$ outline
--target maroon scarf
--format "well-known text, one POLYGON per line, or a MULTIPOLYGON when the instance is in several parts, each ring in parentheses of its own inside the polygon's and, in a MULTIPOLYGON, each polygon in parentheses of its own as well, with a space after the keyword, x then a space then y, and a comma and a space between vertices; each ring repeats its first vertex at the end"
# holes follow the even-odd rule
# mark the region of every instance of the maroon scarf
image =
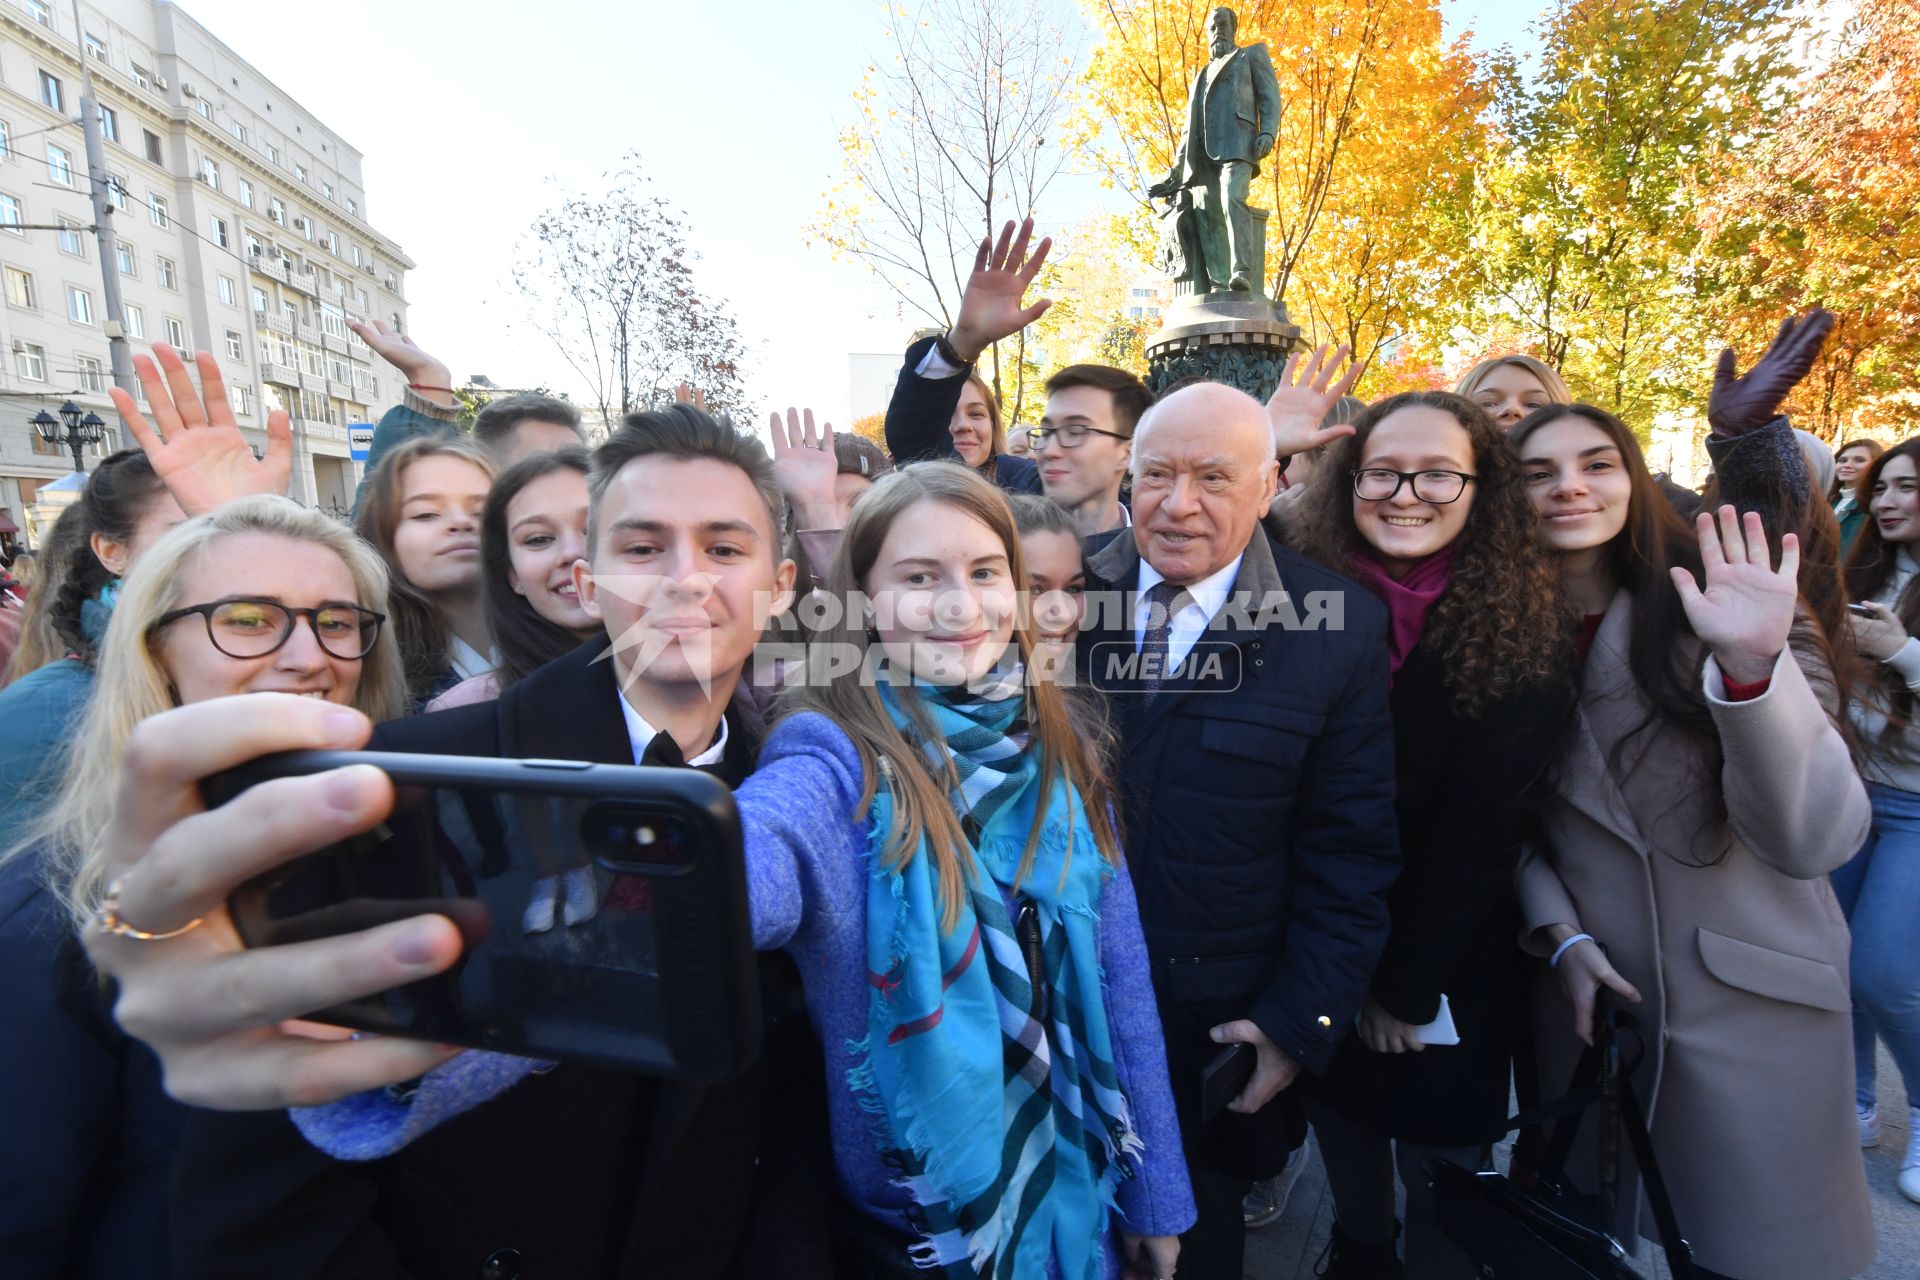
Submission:
POLYGON ((1389 610, 1388 644, 1391 672, 1397 673, 1422 637, 1429 614, 1449 585, 1451 574, 1451 547, 1447 547, 1417 563, 1403 578, 1396 581, 1372 555, 1362 551, 1350 557, 1354 576, 1384 601, 1389 610))

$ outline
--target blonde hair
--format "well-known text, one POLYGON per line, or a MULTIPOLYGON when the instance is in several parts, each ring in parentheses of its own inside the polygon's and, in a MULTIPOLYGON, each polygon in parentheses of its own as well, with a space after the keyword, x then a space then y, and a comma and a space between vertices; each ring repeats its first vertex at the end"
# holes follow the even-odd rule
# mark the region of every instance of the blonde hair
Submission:
MULTIPOLYGON (((949 798, 959 779, 949 754, 937 777, 926 756, 894 723, 869 672, 867 622, 843 608, 841 620, 822 637, 828 654, 860 653, 859 666, 831 679, 808 679, 788 693, 788 709, 817 711, 834 721, 855 744, 863 769, 863 789, 853 817, 865 822, 876 794, 881 761, 886 763, 896 808, 882 857, 889 867, 902 868, 916 855, 923 835, 934 860, 944 930, 952 931, 967 898, 968 874, 959 852, 968 842, 949 798)), ((894 521, 923 500, 942 504, 988 527, 1004 547, 1017 588, 1029 588, 1013 513, 1002 490, 962 464, 942 461, 911 464, 879 480, 852 511, 828 572, 828 590, 845 604, 861 592, 894 521)), ((1039 786, 1044 797, 1063 779, 1077 790, 1100 856, 1117 865, 1120 844, 1104 757, 1108 731, 1091 712, 1077 717, 1057 683, 1030 678, 1025 687, 1025 716, 1040 763, 1039 786)), ((944 740, 915 698, 900 704, 925 740, 939 745, 944 740)), ((1015 885, 1027 876, 1044 826, 1045 804, 1038 806, 1015 885)), ((1014 630, 1014 642, 1028 671, 1033 672, 1033 642, 1024 612, 1014 630)))
MULTIPOLYGON (((127 741, 140 721, 178 704, 175 694, 150 645, 149 630, 162 615, 181 606, 177 586, 191 562, 216 555, 219 540, 231 534, 263 533, 316 544, 334 552, 348 568, 360 606, 386 613, 388 572, 379 557, 343 525, 327 515, 274 495, 240 499, 175 527, 152 545, 124 581, 98 657, 93 692, 70 744, 64 783, 55 801, 0 858, 8 861, 30 849, 43 850, 45 881, 61 894, 76 928, 84 927, 104 891, 105 871, 102 849, 127 741)), ((365 656, 352 705, 378 723, 404 710, 400 662, 390 627, 383 627, 373 650, 365 656)))
POLYGON ((1454 394, 1471 398, 1481 383, 1496 370, 1502 367, 1514 367, 1528 372, 1539 382, 1553 404, 1564 405, 1571 404, 1573 400, 1569 387, 1559 372, 1551 366, 1533 356, 1522 353, 1513 354, 1483 360, 1459 379, 1454 388, 1454 394))

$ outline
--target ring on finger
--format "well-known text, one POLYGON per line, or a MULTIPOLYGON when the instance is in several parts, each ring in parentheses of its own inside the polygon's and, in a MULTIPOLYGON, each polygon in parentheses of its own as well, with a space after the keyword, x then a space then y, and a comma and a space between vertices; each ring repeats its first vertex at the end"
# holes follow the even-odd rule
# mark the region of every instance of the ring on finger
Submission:
POLYGON ((184 925, 172 930, 157 932, 140 929, 125 920, 119 913, 119 901, 122 885, 121 878, 116 878, 109 884, 95 913, 95 922, 105 932, 143 942, 167 940, 187 933, 204 923, 204 917, 198 917, 184 925))

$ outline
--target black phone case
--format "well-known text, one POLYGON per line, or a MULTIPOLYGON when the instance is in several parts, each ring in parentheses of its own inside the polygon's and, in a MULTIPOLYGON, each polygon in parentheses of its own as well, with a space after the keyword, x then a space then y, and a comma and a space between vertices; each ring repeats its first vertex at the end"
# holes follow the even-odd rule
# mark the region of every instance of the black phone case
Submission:
POLYGON ((1229 1104, 1244 1090, 1251 1078, 1257 1062, 1257 1053, 1253 1045, 1240 1042, 1229 1046, 1214 1057, 1202 1070, 1201 1083, 1202 1123, 1208 1123, 1226 1111, 1229 1104))
POLYGON ((722 1081, 745 1067, 758 1052, 762 1026, 740 828, 731 793, 719 780, 695 770, 371 752, 295 752, 264 757, 202 783, 203 798, 213 806, 260 782, 365 763, 383 769, 396 785, 395 813, 374 830, 264 874, 235 890, 228 904, 241 939, 252 948, 349 933, 432 911, 446 915, 460 929, 466 949, 448 972, 311 1015, 317 1020, 369 1031, 699 1081, 722 1081))

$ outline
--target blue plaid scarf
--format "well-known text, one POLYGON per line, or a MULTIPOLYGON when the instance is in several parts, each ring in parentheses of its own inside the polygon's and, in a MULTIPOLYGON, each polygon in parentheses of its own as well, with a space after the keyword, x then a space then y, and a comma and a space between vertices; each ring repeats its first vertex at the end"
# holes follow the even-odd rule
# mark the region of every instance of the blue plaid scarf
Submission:
POLYGON ((1036 991, 1002 893, 1018 872, 1040 795, 1038 753, 1030 748, 1018 675, 984 695, 920 685, 880 688, 894 723, 924 751, 933 775, 958 778, 951 798, 969 841, 970 893, 955 929, 943 932, 937 878, 925 838, 911 861, 895 871, 882 860, 895 805, 886 767, 870 815, 866 961, 871 991, 866 1042, 855 1044, 850 1084, 874 1119, 883 1157, 913 1199, 914 1262, 938 1275, 999 1278, 1045 1276, 1051 1258, 1063 1280, 1098 1277, 1113 1191, 1140 1148, 1115 1073, 1099 960, 1097 903, 1109 867, 1100 856, 1077 792, 1062 779, 1046 799, 1046 821, 1021 896, 1036 908, 1046 989, 1036 991), (915 698, 942 738, 929 743, 901 705, 915 698))

